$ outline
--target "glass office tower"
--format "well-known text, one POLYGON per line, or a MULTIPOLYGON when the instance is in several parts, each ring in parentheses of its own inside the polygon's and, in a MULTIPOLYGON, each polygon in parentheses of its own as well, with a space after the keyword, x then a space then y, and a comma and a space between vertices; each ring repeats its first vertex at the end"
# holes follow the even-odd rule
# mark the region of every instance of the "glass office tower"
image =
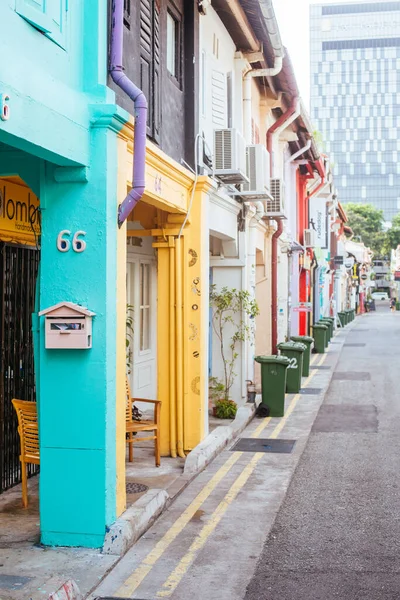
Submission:
POLYGON ((310 5, 311 57, 311 114, 316 127, 322 136, 325 148, 334 166, 335 182, 341 202, 370 203, 383 210, 386 221, 391 221, 400 209, 400 1, 375 1, 310 5))

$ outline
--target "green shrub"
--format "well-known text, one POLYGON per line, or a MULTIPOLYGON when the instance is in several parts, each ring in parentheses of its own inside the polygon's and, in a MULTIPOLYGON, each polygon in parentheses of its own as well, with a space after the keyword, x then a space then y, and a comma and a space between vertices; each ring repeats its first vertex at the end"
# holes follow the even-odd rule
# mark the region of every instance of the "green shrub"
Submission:
POLYGON ((224 419, 234 419, 236 415, 238 409, 237 405, 234 401, 222 399, 215 402, 215 411, 217 418, 224 419))

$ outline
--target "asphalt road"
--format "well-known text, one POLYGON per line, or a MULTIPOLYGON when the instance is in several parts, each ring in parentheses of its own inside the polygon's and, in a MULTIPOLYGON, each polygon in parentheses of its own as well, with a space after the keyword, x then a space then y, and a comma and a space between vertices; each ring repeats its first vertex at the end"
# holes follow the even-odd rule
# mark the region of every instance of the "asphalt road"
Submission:
POLYGON ((329 389, 274 525, 262 551, 255 573, 247 589, 245 600, 400 600, 400 312, 391 315, 388 302, 377 302, 377 312, 362 316, 347 337, 329 389))

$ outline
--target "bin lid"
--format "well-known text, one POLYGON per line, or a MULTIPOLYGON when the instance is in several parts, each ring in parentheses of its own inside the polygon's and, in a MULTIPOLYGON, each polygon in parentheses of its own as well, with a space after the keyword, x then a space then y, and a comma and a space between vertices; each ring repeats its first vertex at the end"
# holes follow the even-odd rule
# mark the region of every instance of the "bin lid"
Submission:
POLYGON ((268 356, 264 356, 260 355, 262 356, 257 356, 255 357, 255 361, 262 364, 265 363, 270 363, 281 364, 287 366, 289 365, 290 361, 287 357, 283 356, 273 355, 268 356))
POLYGON ((312 326, 311 325, 312 329, 322 329, 326 330, 328 329, 328 325, 325 325, 321 323, 317 324, 316 324, 312 326))
POLYGON ((289 341, 287 342, 281 343, 277 346, 279 350, 287 350, 303 352, 307 349, 306 345, 302 343, 293 341, 289 341))
POLYGON ((334 318, 332 317, 321 317, 320 321, 321 320, 332 321, 334 321, 334 318))
POLYGON ((295 341, 296 342, 305 342, 310 343, 314 342, 314 338, 313 337, 304 335, 305 336, 291 336, 291 340, 295 341))

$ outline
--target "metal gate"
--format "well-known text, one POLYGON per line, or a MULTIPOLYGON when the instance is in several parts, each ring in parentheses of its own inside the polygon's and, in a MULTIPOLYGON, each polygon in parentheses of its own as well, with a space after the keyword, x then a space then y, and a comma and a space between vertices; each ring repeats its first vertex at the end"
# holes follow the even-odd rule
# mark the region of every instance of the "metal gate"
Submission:
MULTIPOLYGON (((20 449, 16 415, 11 402, 12 398, 35 401, 35 389, 33 343, 31 327, 31 315, 34 310, 36 281, 40 252, 33 248, 0 243, 0 413, 0 493, 17 484, 21 481, 19 454, 20 449)), ((29 475, 38 472, 38 465, 29 465, 29 475)))

